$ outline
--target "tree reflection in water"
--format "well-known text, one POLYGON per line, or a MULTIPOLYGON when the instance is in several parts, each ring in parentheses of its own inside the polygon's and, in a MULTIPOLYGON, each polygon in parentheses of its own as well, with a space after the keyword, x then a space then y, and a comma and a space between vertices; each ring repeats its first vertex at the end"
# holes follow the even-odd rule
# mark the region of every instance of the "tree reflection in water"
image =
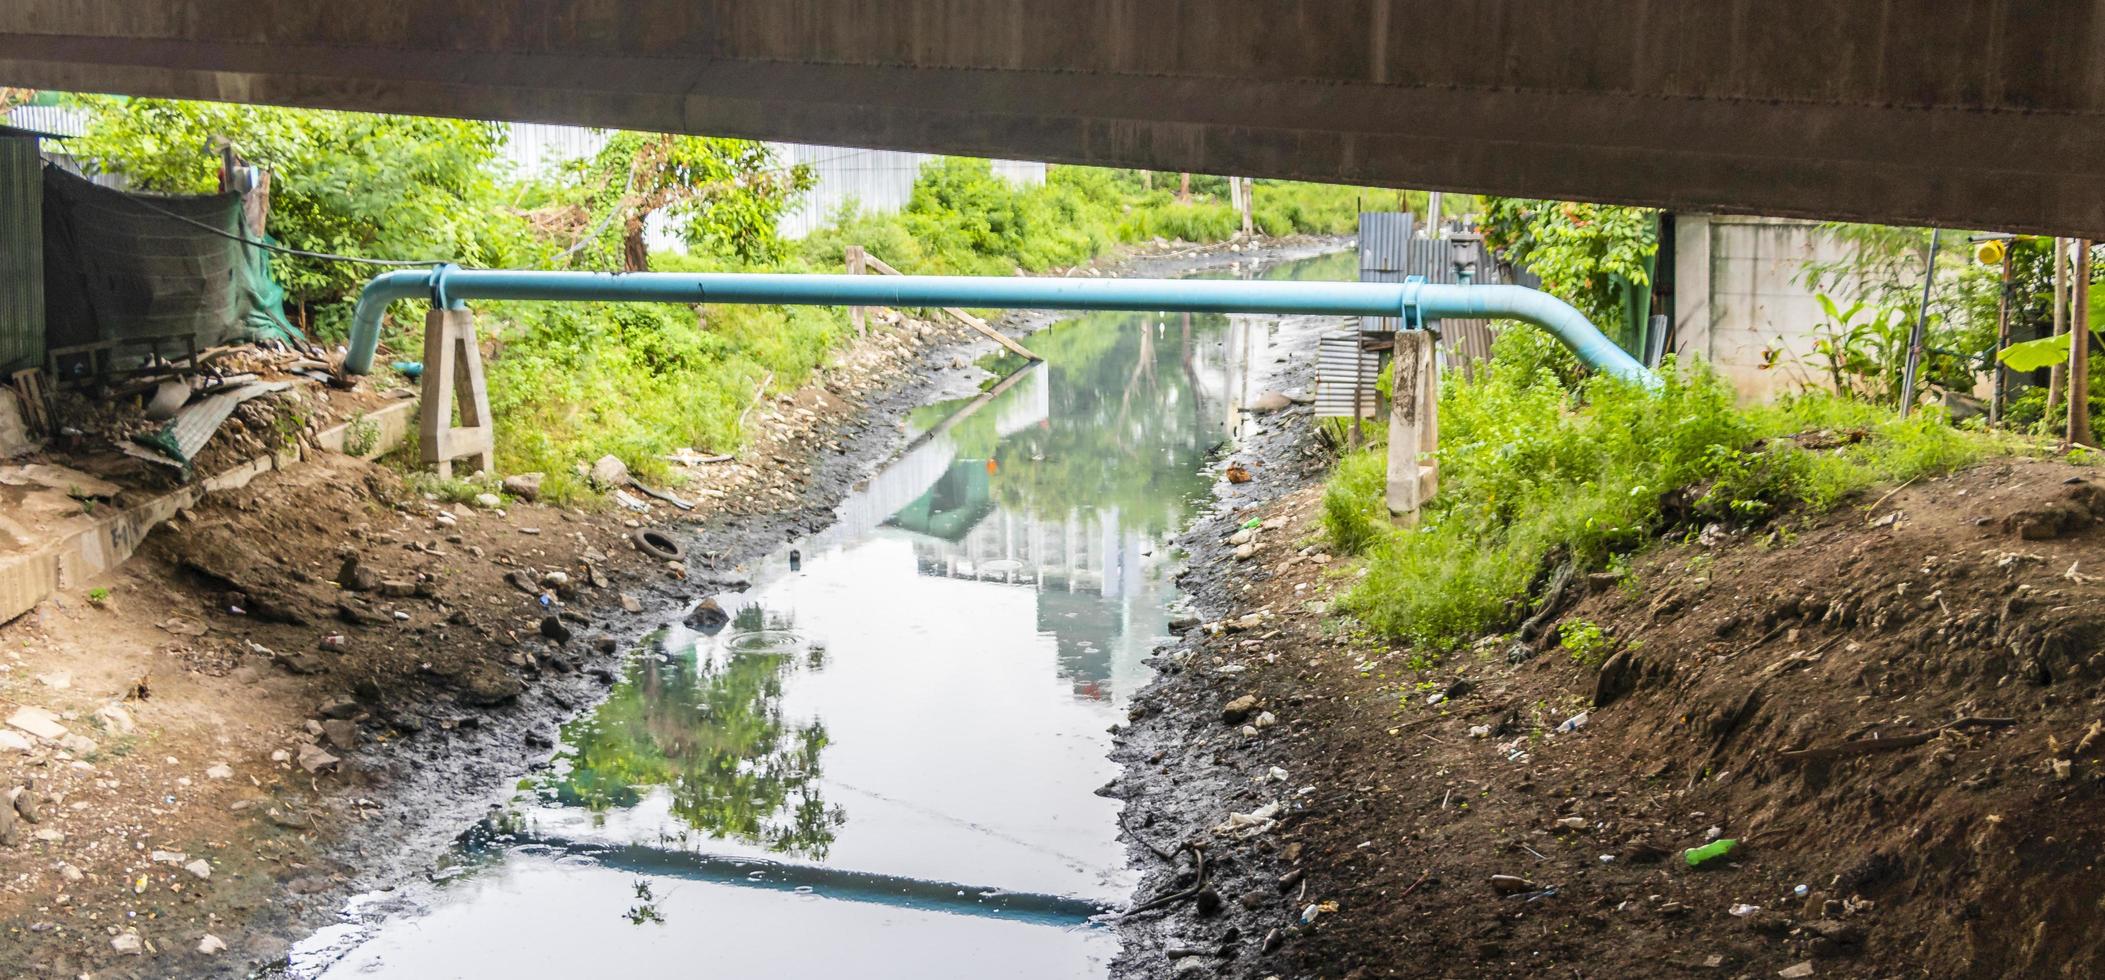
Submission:
POLYGON ((635 659, 607 702, 596 712, 565 727, 566 750, 540 788, 544 797, 599 812, 634 806, 651 786, 670 792, 672 814, 711 839, 732 839, 799 857, 823 859, 846 817, 842 808, 827 806, 820 795, 821 755, 828 741, 824 725, 816 719, 799 723, 785 720, 781 705, 786 676, 798 667, 803 650, 787 620, 768 617, 757 605, 737 609, 731 626, 716 642, 682 643, 668 650, 669 633, 651 637, 652 653, 635 659))

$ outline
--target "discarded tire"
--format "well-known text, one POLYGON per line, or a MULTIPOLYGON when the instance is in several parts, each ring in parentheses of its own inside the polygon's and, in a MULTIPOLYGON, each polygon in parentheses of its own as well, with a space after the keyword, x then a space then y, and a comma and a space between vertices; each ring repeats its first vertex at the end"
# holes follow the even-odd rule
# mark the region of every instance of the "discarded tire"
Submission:
POLYGON ((637 529, 632 534, 632 540, 637 549, 647 555, 662 560, 672 561, 682 559, 685 551, 669 534, 653 529, 637 529))

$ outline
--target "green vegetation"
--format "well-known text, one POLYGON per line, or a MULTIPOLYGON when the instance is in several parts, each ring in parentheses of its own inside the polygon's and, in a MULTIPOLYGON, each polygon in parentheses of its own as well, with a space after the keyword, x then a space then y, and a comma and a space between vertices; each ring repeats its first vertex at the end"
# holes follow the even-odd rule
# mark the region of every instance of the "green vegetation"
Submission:
POLYGON ((1575 662, 1583 666, 1596 667, 1605 662, 1618 646, 1616 639, 1597 623, 1581 618, 1574 618, 1560 624, 1558 630, 1559 644, 1575 662))
POLYGON ((1652 262, 1658 249, 1658 213, 1648 209, 1569 202, 1487 197, 1482 227, 1486 243, 1504 259, 1540 277, 1544 290, 1572 304, 1596 324, 1607 325, 1625 322, 1625 306, 1636 295, 1650 291, 1652 262))
POLYGON ((1434 652, 1448 650, 1524 615, 1531 586, 1545 569, 1567 559, 1590 571, 1641 549, 1663 532, 1707 525, 1749 526, 1794 508, 1826 510, 1869 486, 1962 467, 1990 449, 1986 438, 1956 429, 1934 408, 1904 420, 1871 404, 1829 395, 1809 395, 1758 408, 1737 408, 1730 387, 1702 365, 1667 365, 1657 393, 1596 376, 1573 390, 1558 380, 1563 351, 1531 327, 1505 330, 1474 380, 1446 379, 1441 401, 1441 491, 1412 530, 1392 528, 1381 500, 1381 448, 1343 459, 1324 499, 1324 524, 1335 548, 1368 556, 1368 572, 1341 604, 1377 631, 1434 652), (1805 440, 1813 449, 1788 436, 1818 431, 1830 438, 1805 440))
POLYGON ((111 591, 105 587, 96 587, 90 589, 87 594, 87 600, 93 605, 99 607, 105 605, 111 597, 111 591))
MULTIPOLYGON (((1055 166, 1042 186, 1019 187, 997 177, 985 161, 948 158, 929 165, 902 213, 876 216, 850 207, 801 243, 776 236, 776 220, 810 188, 810 173, 781 165, 763 143, 616 132, 600 152, 548 175, 510 175, 498 162, 504 127, 463 121, 147 99, 78 97, 91 114, 90 132, 70 149, 147 190, 178 193, 216 191, 217 147, 227 144, 274 174, 270 234, 288 247, 354 256, 446 260, 473 267, 686 271, 840 271, 845 246, 856 243, 906 273, 1006 274, 1070 267, 1152 239, 1220 242, 1241 230, 1223 178, 1195 176, 1187 199, 1162 174, 1055 166), (650 254, 642 230, 653 214, 671 216, 689 253, 650 254)), ((842 309, 491 303, 477 305, 486 344, 501 471, 545 471, 550 500, 573 501, 584 493, 575 465, 612 452, 647 480, 671 478, 660 456, 683 446, 730 453, 744 441, 740 420, 757 396, 800 387, 849 336, 842 309)), ((1392 204, 1402 192, 1258 181, 1253 192, 1253 224, 1265 234, 1350 233, 1362 198, 1392 204)), ((355 292, 376 267, 285 257, 274 265, 297 310, 293 320, 322 341, 341 340, 355 292)), ((418 359, 421 305, 400 303, 385 339, 390 358, 418 359)))

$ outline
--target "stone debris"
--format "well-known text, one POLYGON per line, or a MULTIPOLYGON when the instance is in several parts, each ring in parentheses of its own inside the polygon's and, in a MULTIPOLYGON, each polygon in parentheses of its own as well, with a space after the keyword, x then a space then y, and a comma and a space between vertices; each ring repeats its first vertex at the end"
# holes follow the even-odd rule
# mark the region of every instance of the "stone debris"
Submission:
POLYGON ((613 488, 626 486, 631 475, 627 467, 618 457, 608 454, 600 458, 592 465, 589 476, 593 483, 604 488, 613 488))
POLYGON ((529 472, 506 477, 502 482, 501 487, 505 493, 524 501, 531 502, 537 500, 541 491, 545 475, 540 472, 529 472))
POLYGON ((68 733, 55 714, 43 708, 32 706, 23 706, 14 711, 7 719, 6 725, 41 739, 56 741, 68 733))
POLYGON ((339 758, 315 744, 303 743, 298 751, 298 763, 302 769, 310 773, 316 773, 326 769, 332 769, 340 763, 339 758))
POLYGON ((209 880, 212 875, 212 869, 208 862, 202 859, 195 859, 183 864, 183 869, 200 880, 209 880))
POLYGON ((223 952, 227 949, 226 943, 217 936, 210 934, 204 934, 195 950, 201 954, 208 955, 216 955, 223 952))
POLYGON ((130 735, 136 731, 136 723, 129 713, 120 704, 110 703, 102 706, 94 712, 93 717, 105 730, 117 735, 130 735))

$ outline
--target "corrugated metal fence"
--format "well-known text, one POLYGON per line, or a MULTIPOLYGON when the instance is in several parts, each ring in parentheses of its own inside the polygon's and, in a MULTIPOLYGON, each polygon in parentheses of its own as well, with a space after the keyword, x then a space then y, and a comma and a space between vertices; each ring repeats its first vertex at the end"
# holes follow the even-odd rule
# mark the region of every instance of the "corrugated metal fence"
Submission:
MULTIPOLYGON (((869 213, 894 213, 906 207, 923 166, 938 157, 931 154, 785 143, 769 143, 783 164, 810 166, 816 181, 806 200, 796 209, 781 216, 777 230, 786 238, 799 239, 817 229, 851 203, 869 213)), ((593 155, 606 143, 605 131, 578 127, 538 124, 512 124, 503 153, 505 161, 522 173, 536 173, 593 155)), ((992 160, 993 172, 1022 187, 1044 183, 1047 165, 1033 162, 992 160)), ((676 246, 667 234, 653 237, 653 246, 676 246)))
MULTIPOLYGON (((1540 285, 1538 280, 1495 260, 1476 236, 1460 235, 1432 238, 1417 237, 1413 214, 1397 212, 1375 212, 1360 215, 1359 242, 1362 282, 1402 282, 1414 275, 1429 283, 1457 283, 1467 274, 1468 281, 1480 284, 1540 285)), ((1495 332, 1487 319, 1440 321, 1441 346, 1449 365, 1470 372, 1476 360, 1488 357, 1495 332)), ((1396 318, 1367 317, 1361 328, 1368 331, 1393 331, 1399 326, 1396 318)))
POLYGON ((43 176, 35 138, 0 138, 0 374, 40 366, 45 349, 44 270, 42 228, 43 176))

